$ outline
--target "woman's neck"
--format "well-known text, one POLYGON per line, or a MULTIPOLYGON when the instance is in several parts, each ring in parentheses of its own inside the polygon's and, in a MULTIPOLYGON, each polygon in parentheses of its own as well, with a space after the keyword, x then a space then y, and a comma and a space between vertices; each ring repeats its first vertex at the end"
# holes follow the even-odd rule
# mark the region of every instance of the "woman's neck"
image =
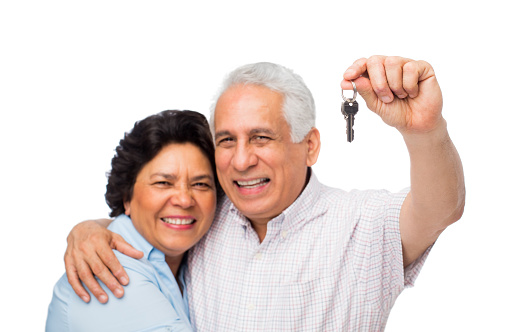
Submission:
POLYGON ((183 294, 183 292, 182 286, 179 280, 179 268, 182 262, 184 255, 185 254, 180 254, 182 255, 174 256, 167 256, 166 255, 165 260, 172 272, 180 289, 180 290, 183 294))

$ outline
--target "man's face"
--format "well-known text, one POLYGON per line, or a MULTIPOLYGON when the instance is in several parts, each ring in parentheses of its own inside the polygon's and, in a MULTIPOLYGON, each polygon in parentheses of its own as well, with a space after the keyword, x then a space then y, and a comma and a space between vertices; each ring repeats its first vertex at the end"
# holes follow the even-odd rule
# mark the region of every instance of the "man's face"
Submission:
POLYGON ((218 177, 225 192, 238 209, 251 221, 264 223, 275 217, 294 202, 303 189, 306 181, 307 166, 311 166, 308 156, 310 147, 306 140, 296 144, 291 141, 290 128, 282 113, 283 96, 263 86, 249 85, 236 85, 231 87, 222 94, 216 105, 214 117, 216 150, 215 154, 218 177))

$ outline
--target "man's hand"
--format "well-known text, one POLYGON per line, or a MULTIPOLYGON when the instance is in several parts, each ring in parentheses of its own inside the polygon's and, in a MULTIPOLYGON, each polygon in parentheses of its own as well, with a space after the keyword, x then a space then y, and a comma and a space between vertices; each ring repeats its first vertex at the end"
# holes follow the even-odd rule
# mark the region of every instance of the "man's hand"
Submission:
POLYGON ((68 245, 64 258, 67 277, 70 284, 78 296, 86 302, 90 302, 90 296, 83 286, 81 280, 86 286, 101 303, 106 303, 108 299, 107 295, 94 277, 94 275, 104 282, 117 298, 123 297, 124 292, 121 285, 127 285, 129 281, 128 276, 111 249, 115 249, 133 258, 138 259, 143 257, 143 253, 130 246, 121 236, 106 229, 110 221, 106 219, 95 221, 85 221, 75 226, 72 230, 67 239, 68 245))
POLYGON ((411 189, 402 206, 399 219, 404 262, 404 266, 408 266, 424 253, 427 248, 434 243, 443 230, 462 216, 465 200, 465 188, 462 164, 459 156, 448 134, 446 121, 442 116, 442 94, 431 65, 424 61, 416 61, 400 57, 373 56, 368 59, 359 59, 344 73, 341 87, 345 90, 352 89, 351 79, 355 83, 358 91, 364 99, 368 107, 382 118, 385 123, 398 129, 404 138, 410 156, 411 189))
POLYGON ((350 81, 354 81, 359 92, 370 109, 381 117, 385 123, 398 129, 402 134, 425 133, 437 128, 443 120, 441 115, 442 107, 442 97, 440 88, 437 82, 433 68, 426 61, 417 61, 400 57, 373 56, 367 59, 363 58, 356 61, 344 73, 341 87, 345 90, 353 89, 350 81))

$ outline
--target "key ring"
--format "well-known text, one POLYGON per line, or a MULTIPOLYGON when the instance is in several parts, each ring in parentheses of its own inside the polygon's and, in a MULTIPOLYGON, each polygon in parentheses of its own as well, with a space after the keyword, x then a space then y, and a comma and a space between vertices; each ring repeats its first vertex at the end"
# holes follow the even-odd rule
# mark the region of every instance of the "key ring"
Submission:
POLYGON ((344 97, 343 92, 343 88, 342 91, 342 98, 344 102, 348 102, 351 103, 355 102, 357 94, 357 89, 355 84, 354 81, 349 81, 352 83, 353 87, 353 91, 354 91, 352 99, 346 98, 344 97))

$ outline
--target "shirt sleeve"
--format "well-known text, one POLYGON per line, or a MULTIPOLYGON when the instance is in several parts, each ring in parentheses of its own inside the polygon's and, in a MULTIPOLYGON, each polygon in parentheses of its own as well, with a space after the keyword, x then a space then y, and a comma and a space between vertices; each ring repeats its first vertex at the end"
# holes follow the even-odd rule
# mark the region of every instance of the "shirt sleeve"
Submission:
POLYGON ((409 192, 410 188, 407 188, 400 192, 391 195, 386 206, 386 216, 383 222, 383 249, 385 257, 384 262, 385 269, 395 269, 395 275, 396 289, 400 286, 404 288, 413 287, 415 281, 418 276, 423 265, 432 247, 432 245, 414 262, 405 269, 403 265, 403 258, 402 245, 400 231, 400 213, 402 205, 409 192))
MULTIPOLYGON (((90 303, 84 303, 74 292, 64 275, 56 285, 47 320, 46 331, 192 331, 191 327, 181 320, 173 307, 160 290, 157 284, 148 276, 140 271, 136 271, 124 264, 127 273, 130 279, 130 284, 124 288, 125 293, 123 299, 118 299, 111 295, 107 304, 102 304, 93 297, 90 303)), ((105 285, 98 281, 107 293, 112 294, 105 285)))
POLYGON ((358 213, 354 233, 354 240, 356 247, 362 249, 355 254, 356 270, 360 283, 364 288, 367 300, 373 305, 389 311, 397 298, 404 288, 413 286, 416 279, 429 253, 430 248, 416 261, 404 270, 399 222, 400 210, 410 188, 408 188, 395 194, 387 191, 373 191, 365 193, 358 213))

